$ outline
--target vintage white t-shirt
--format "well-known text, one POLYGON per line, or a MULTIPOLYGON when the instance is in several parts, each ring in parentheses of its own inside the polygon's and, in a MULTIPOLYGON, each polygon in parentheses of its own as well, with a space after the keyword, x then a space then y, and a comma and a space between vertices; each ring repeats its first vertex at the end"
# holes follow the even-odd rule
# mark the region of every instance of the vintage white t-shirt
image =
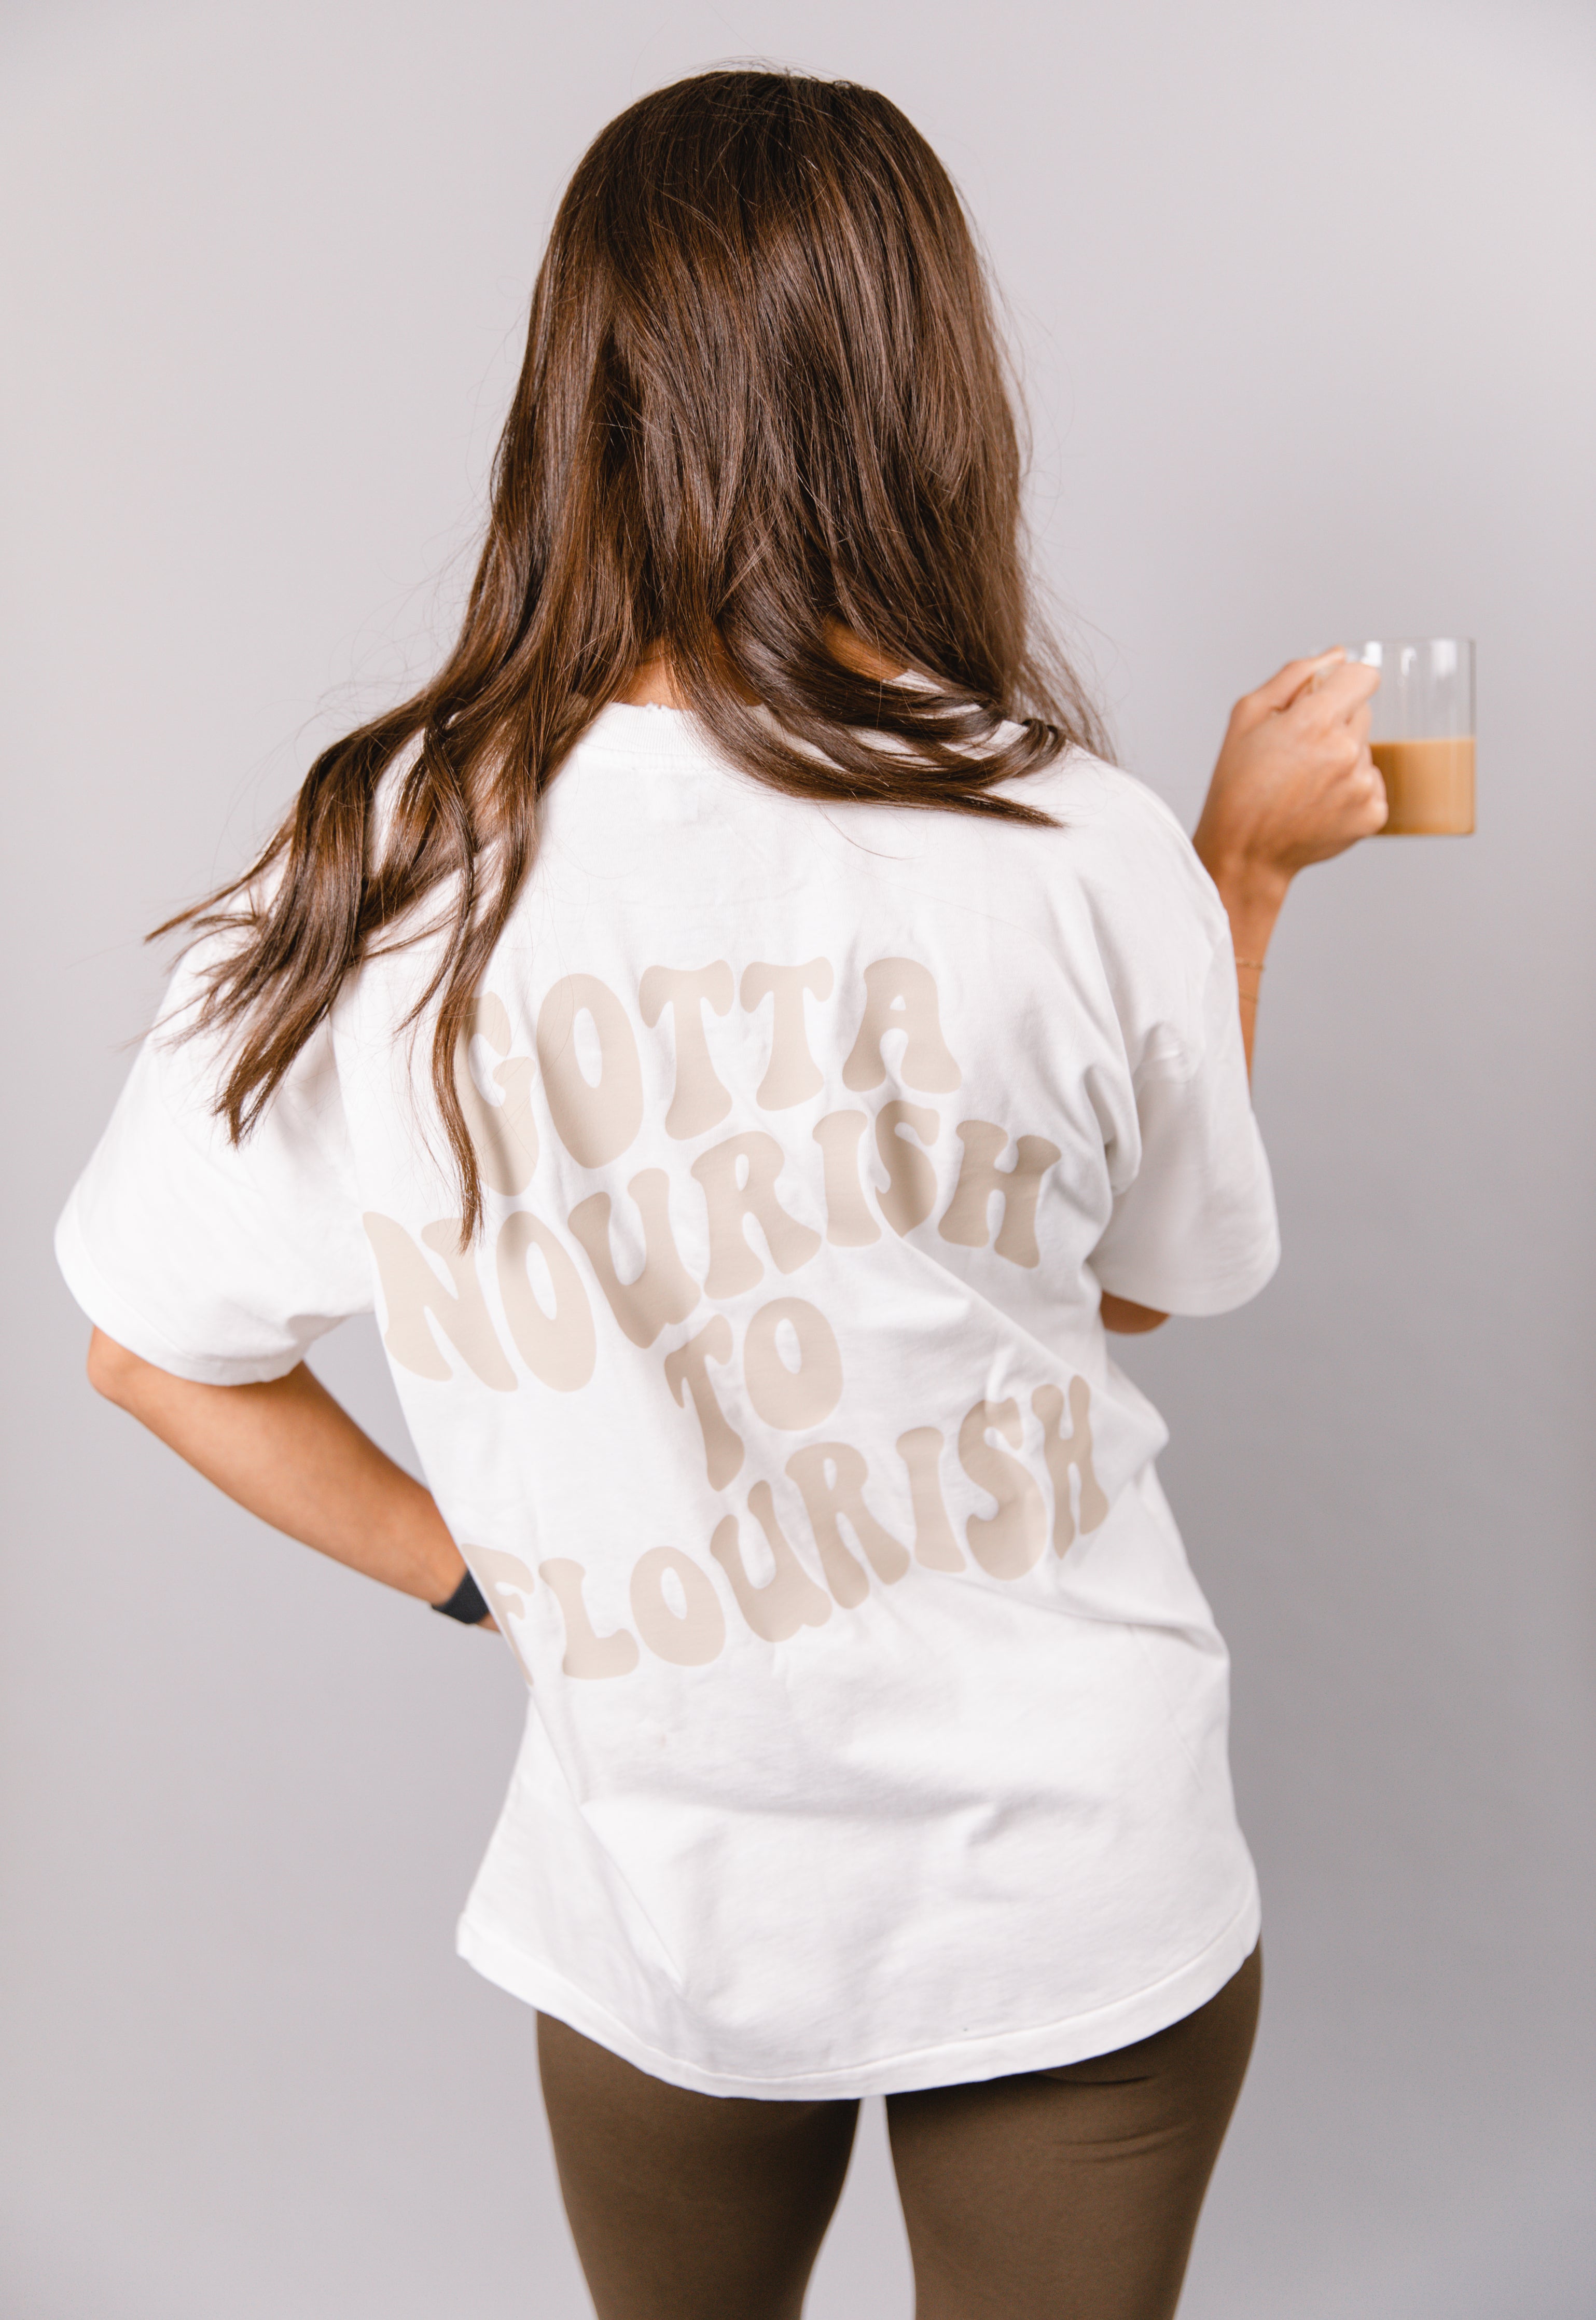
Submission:
MULTIPOLYGON (((694 2089, 770 2097, 899 2090, 1066 2062, 1148 2035, 1211 1998, 1251 1951, 1260 1907, 1227 1772, 1228 1660, 1155 1474, 1163 1423, 1108 1356, 1100 1291, 1186 1316, 1220 1313, 1256 1293, 1278 1258, 1270 1179, 1249 1105, 1225 912, 1174 816, 1135 779, 1077 753, 1017 787, 1060 827, 786 800, 716 757, 683 711, 608 708, 552 785, 536 866, 484 985, 460 1079, 488 1190, 485 1231, 467 1251, 428 1080, 430 1033, 398 1035, 431 956, 413 951, 367 963, 241 1149, 211 1116, 214 1050, 153 1033, 58 1229, 59 1258, 78 1301, 112 1338, 179 1376, 223 1384, 282 1375, 341 1317, 375 1307, 424 1473, 529 1681, 526 1738, 458 1941, 481 1972, 652 2073, 694 2089)), ((171 1009, 193 994, 195 952, 177 974, 171 1009)))

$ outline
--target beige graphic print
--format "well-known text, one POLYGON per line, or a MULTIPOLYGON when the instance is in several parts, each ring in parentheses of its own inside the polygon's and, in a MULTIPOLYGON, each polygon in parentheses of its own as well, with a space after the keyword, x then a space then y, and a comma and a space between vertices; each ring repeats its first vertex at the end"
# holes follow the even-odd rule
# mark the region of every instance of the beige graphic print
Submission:
POLYGON ((1026 1134, 1017 1137, 1017 1159, 1009 1170, 996 1165, 1009 1142, 1008 1130, 987 1121, 969 1119, 957 1125, 964 1155, 956 1190, 938 1227, 940 1237, 950 1243, 975 1247, 987 1246, 989 1206, 994 1193, 1003 1200, 1002 1218, 994 1246, 996 1254, 1023 1267, 1036 1267, 1040 1259, 1034 1225, 1041 1177, 1061 1156, 1059 1147, 1042 1137, 1026 1134))
POLYGON ((531 1672, 514 1632, 514 1622, 527 1617, 526 1599, 531 1596, 537 1584, 533 1572, 522 1560, 505 1550, 464 1545, 460 1550, 480 1581, 486 1581, 490 1603, 498 1627, 510 1645, 529 1683, 532 1681, 531 1672))
POLYGON ((773 1300, 757 1310, 748 1323, 744 1344, 744 1377, 750 1401, 759 1416, 780 1431, 799 1431, 823 1422, 840 1400, 844 1383, 843 1364, 836 1336, 823 1314, 811 1303, 796 1298, 773 1300), (799 1357, 796 1367, 788 1366, 780 1342, 784 1327, 791 1331, 799 1357))
POLYGON ((533 1375, 558 1391, 569 1392, 584 1387, 592 1376, 596 1358, 596 1337, 591 1305, 575 1263, 557 1236, 528 1210, 517 1210, 505 1218, 496 1246, 497 1277, 505 1315, 515 1346, 533 1375), (528 1272, 527 1256, 534 1246, 545 1260, 555 1300, 554 1313, 547 1313, 537 1296, 528 1272))
POLYGON ((821 1146, 828 1243, 842 1246, 864 1246, 881 1239, 881 1228, 866 1201, 859 1171, 858 1146, 870 1119, 865 1111, 835 1111, 821 1119, 812 1129, 813 1139, 821 1146))
POLYGON ((568 1225, 588 1258, 616 1320, 632 1344, 644 1349, 652 1344, 662 1328, 685 1319, 699 1301, 700 1287, 682 1263, 669 1222, 668 1177, 662 1169, 645 1169, 630 1180, 627 1189, 643 1220, 645 1257, 642 1269, 630 1283, 620 1281, 613 1260, 610 1228, 612 1205, 609 1194, 598 1192, 578 1203, 569 1213, 568 1225))
POLYGON ((519 1618, 526 1617, 525 1598, 532 1595, 537 1582, 530 1567, 517 1556, 501 1549, 473 1546, 462 1549, 478 1577, 487 1581, 491 1594, 511 1617, 519 1618))
POLYGON ((904 1236, 929 1217, 937 1199, 937 1170, 926 1153, 910 1143, 902 1132, 906 1127, 927 1146, 936 1141, 940 1130, 937 1112, 899 1099, 884 1103, 876 1117, 875 1136, 878 1153, 890 1175, 887 1188, 877 1195, 883 1215, 896 1232, 904 1236))
POLYGON ((1084 1534, 1099 1527, 1110 1512, 1109 1502, 1096 1478, 1093 1464, 1093 1437, 1089 1419, 1091 1394, 1086 1380, 1078 1376, 1071 1380, 1068 1397, 1073 1432, 1066 1436, 1059 1433, 1065 1399, 1058 1386, 1050 1384, 1033 1391, 1030 1407, 1043 1426, 1043 1451, 1055 1497, 1053 1543, 1056 1553, 1062 1556, 1075 1538, 1069 1478, 1072 1467, 1078 1476, 1080 1493, 1080 1529, 1084 1534))
POLYGON ((915 1528, 915 1559, 927 1568, 952 1572, 965 1569, 965 1558, 956 1540, 940 1490, 939 1462, 943 1437, 936 1427, 923 1427, 909 1430, 898 1438, 895 1446, 908 1471, 915 1528))
POLYGON ((839 1523, 845 1520, 883 1583, 893 1583, 911 1568, 908 1551, 887 1532, 864 1501, 863 1486, 867 1475, 866 1462, 857 1450, 844 1443, 828 1442, 806 1446, 788 1459, 785 1471, 800 1491, 829 1585, 842 1608, 857 1607, 869 1591, 866 1574, 843 1539, 839 1523))
POLYGON ((676 1055, 675 1093, 665 1120, 667 1133, 677 1140, 695 1137, 717 1125, 732 1108, 732 1096, 715 1073, 709 1051, 703 1010, 707 1003, 717 1016, 726 1016, 732 1003, 733 980, 730 966, 723 960, 689 972, 653 965, 645 972, 639 988, 640 1010, 646 1026, 655 1028, 665 1008, 672 1010, 676 1055))
POLYGON ((639 1663, 638 1640, 625 1628, 601 1637, 594 1632, 582 1594, 585 1572, 582 1564, 569 1558, 555 1558, 540 1563, 539 1572, 556 1596, 564 1622, 567 1640, 561 1672, 568 1676, 598 1679, 624 1675, 639 1663))
POLYGON ((835 972, 823 956, 796 967, 755 962, 745 971, 740 988, 740 1001, 745 1012, 756 1012, 766 996, 774 998, 772 1039, 769 1064, 754 1099, 762 1110, 785 1110, 821 1092, 824 1080, 809 1047, 804 1011, 805 992, 823 1001, 831 995, 835 972))
POLYGON ((876 961, 864 970, 867 1001, 858 1033, 843 1069, 844 1085, 857 1092, 877 1088, 887 1076, 881 1044, 891 1031, 907 1033, 900 1075, 903 1084, 923 1092, 950 1092, 960 1085, 962 1074, 941 1033, 936 983, 929 971, 914 960, 891 957, 876 961))
POLYGON ((989 1439, 993 1430, 1016 1447, 1023 1439, 1023 1425, 1016 1401, 1009 1398, 1001 1402, 977 1401, 962 1420, 958 1439, 959 1460, 971 1479, 997 1500, 997 1512, 991 1518, 971 1515, 966 1527, 969 1547, 978 1563, 994 1577, 1010 1581, 1026 1574, 1039 1559, 1047 1536, 1047 1514, 1040 1489, 1024 1464, 989 1439))
MULTIPOLYGON (((564 1633, 563 1674, 588 1681, 628 1675, 647 1654, 670 1668, 706 1667, 726 1649, 730 1600, 754 1638, 783 1644, 919 1571, 974 1574, 1012 1582, 1036 1569, 1049 1535, 1046 1491, 1022 1455, 1026 1427, 1016 1399, 975 1401, 949 1445, 937 1425, 915 1425, 896 1436, 912 1518, 912 1550, 887 1528, 866 1499, 871 1472, 860 1449, 837 1439, 794 1445, 781 1477, 748 1476, 749 1438, 819 1431, 843 1407, 844 1353, 830 1319, 812 1300, 784 1294, 732 1316, 715 1310, 692 1336, 655 1354, 676 1407, 698 1425, 709 1488, 721 1494, 743 1477, 747 1510, 715 1521, 706 1563, 675 1544, 647 1548, 627 1578, 630 1623, 600 1635, 585 1600, 584 1563, 558 1554, 537 1567, 495 1547, 467 1550, 512 1649, 539 1582, 558 1608, 564 1633), (995 1509, 950 1518, 940 1462, 953 1445, 964 1473, 995 1509), (784 1529, 775 1491, 790 1488, 808 1521, 803 1561, 784 1529)), ((535 1380, 564 1394, 581 1390, 597 1369, 597 1288, 622 1338, 641 1352, 712 1302, 745 1299, 775 1270, 794 1274, 824 1247, 861 1248, 917 1230, 937 1213, 943 1117, 932 1101, 964 1083, 941 1028, 937 980, 917 961, 889 956, 863 968, 864 1009, 841 1077, 872 1104, 830 1111, 810 1128, 820 1159, 804 1172, 825 1209, 825 1240, 777 1194, 788 1155, 763 1128, 732 1134, 700 1152, 574 1200, 567 1237, 520 1206, 501 1216, 491 1257, 510 1343, 535 1380), (670 1192, 687 1197, 682 1172, 692 1175, 706 1204, 707 1259, 702 1285, 685 1264, 673 1225, 670 1192), (886 1181, 864 1165, 868 1131, 886 1181)), ((749 1029, 712 1030, 734 1007, 768 1021, 769 1045, 754 1101, 768 1114, 785 1112, 825 1091, 810 1029, 838 989, 833 964, 820 956, 800 965, 753 961, 738 980, 730 963, 647 969, 630 1009, 598 976, 572 973, 552 984, 535 1017, 536 1060, 512 1053, 515 1027, 502 998, 481 993, 455 1054, 456 1088, 488 1191, 513 1202, 533 1183, 542 1138, 555 1138, 584 1170, 621 1160, 644 1127, 644 1071, 635 1019, 669 1045, 674 1074, 663 1129, 677 1142, 707 1137, 733 1113, 735 1097, 714 1066, 746 1050, 749 1029), (536 1078, 548 1112, 533 1117, 536 1078)), ((440 1382, 458 1376, 451 1355, 499 1392, 517 1384, 457 1218, 408 1230, 375 1211, 366 1218, 386 1309, 385 1342, 397 1365, 440 1382)), ((970 1118, 957 1122, 960 1164, 936 1224, 940 1241, 1036 1269, 1041 1182, 1061 1154, 1050 1139, 970 1118)), ((1094 1473, 1090 1387, 1078 1377, 1029 1393, 1051 1494, 1055 1554, 1105 1521, 1110 1503, 1094 1473)))
POLYGON ((707 1365, 712 1360, 719 1365, 730 1362, 734 1348, 730 1324, 724 1315, 715 1315, 695 1336, 667 1356, 663 1370, 676 1406, 685 1407, 684 1391, 690 1395, 703 1433, 708 1482, 716 1491, 724 1489, 740 1470, 744 1455, 743 1442, 726 1420, 708 1376, 707 1365))
POLYGON ((667 1546, 647 1551, 635 1565, 630 1581, 630 1598, 633 1617, 643 1642, 657 1657, 677 1666, 700 1666, 713 1661, 725 1645, 725 1616, 711 1580, 692 1558, 667 1546), (667 1591, 673 1584, 682 1608, 678 1611, 667 1591))
POLYGON ((757 1284, 765 1269, 746 1236, 749 1219, 758 1224, 774 1263, 781 1273, 790 1273, 807 1262, 821 1246, 821 1236, 792 1216, 779 1203, 775 1186, 785 1163, 782 1146, 766 1132, 755 1130, 729 1138, 701 1155, 690 1171, 703 1188, 708 1211, 710 1261, 703 1291, 714 1301, 728 1300, 757 1284))
POLYGON ((454 1082, 485 1183, 505 1196, 520 1193, 530 1181, 539 1157, 539 1137, 530 1101, 535 1066, 531 1057, 508 1056, 512 1029, 504 1002, 493 992, 478 994, 456 1048, 454 1082), (497 1105, 485 1098, 472 1073, 469 1050, 477 1038, 505 1060, 494 1066, 492 1076, 503 1096, 497 1105))
MULTIPOLYGON (((729 1514, 717 1524, 709 1545, 750 1632, 764 1642, 778 1643, 829 1619, 833 1603, 855 1609, 869 1596, 869 1576, 842 1535, 844 1523, 884 1583, 894 1583, 910 1569, 909 1556, 864 1502, 866 1462, 850 1445, 825 1442, 795 1453, 786 1465, 805 1506, 831 1596, 814 1585, 781 1527, 769 1482, 756 1482, 747 1501, 769 1548, 770 1577, 757 1581, 744 1562, 738 1518, 729 1514)), ((993 1576, 1011 1581, 1035 1567, 1047 1527, 1040 1491, 1023 1464, 988 1438, 994 1431, 1016 1447, 1023 1437, 1018 1404, 1010 1400, 975 1403, 960 1427, 959 1453, 967 1473, 998 1501, 994 1518, 971 1517, 966 1529, 976 1560, 993 1576)), ((713 1587, 694 1558, 673 1547, 657 1547, 640 1555, 630 1574, 630 1601, 638 1633, 652 1654, 673 1666, 707 1666, 725 1647, 726 1618, 713 1587)), ((1068 1474, 1079 1477, 1083 1530, 1101 1524, 1109 1509, 1091 1464, 1090 1387, 1077 1376, 1068 1389, 1074 1433, 1059 1436, 1065 1394, 1054 1384, 1035 1390, 1031 1403, 1045 1429, 1044 1449, 1056 1494, 1055 1544, 1061 1554, 1072 1536, 1068 1474)), ((638 1638, 623 1628, 602 1636, 595 1632, 584 1600, 585 1568, 572 1559, 556 1558, 539 1565, 561 1609, 567 1640, 562 1672, 589 1681, 627 1674, 639 1663, 638 1638)), ((959 1571, 965 1567, 942 1499, 938 1469, 943 1437, 929 1426, 907 1431, 896 1443, 910 1475, 918 1562, 932 1571, 959 1571)), ((535 1581, 524 1562, 496 1550, 471 1547, 467 1558, 486 1582, 529 1682, 532 1679, 508 1621, 522 1617, 535 1581)), ((733 1346, 729 1324, 718 1315, 720 1358, 729 1358, 733 1346)))
POLYGON ((580 973, 562 978, 550 988, 540 1010, 535 1041, 550 1117, 566 1148, 581 1165, 595 1169, 619 1157, 632 1143, 643 1121, 643 1099, 640 1061, 630 1022, 620 1000, 598 977, 580 973), (585 1074, 578 1052, 577 1026, 583 1017, 592 1024, 601 1067, 596 1083, 585 1074))
POLYGON ((454 1376, 428 1325, 428 1316, 484 1384, 496 1391, 515 1391, 517 1380, 494 1330, 470 1250, 461 1248, 462 1222, 458 1218, 441 1219, 422 1227, 421 1238, 448 1266, 454 1286, 449 1291, 402 1225, 377 1212, 367 1212, 361 1219, 376 1258, 388 1318, 383 1339, 397 1364, 423 1378, 443 1381, 454 1376))
POLYGON ((737 1517, 729 1515, 717 1523, 710 1543, 710 1553, 725 1572, 744 1620, 756 1636, 769 1643, 787 1640, 804 1626, 820 1627, 829 1619, 832 1607, 830 1598, 811 1579, 797 1558, 776 1518, 770 1484, 762 1480, 750 1490, 748 1504, 765 1535, 774 1563, 773 1577, 760 1583, 751 1578, 743 1559, 737 1517))

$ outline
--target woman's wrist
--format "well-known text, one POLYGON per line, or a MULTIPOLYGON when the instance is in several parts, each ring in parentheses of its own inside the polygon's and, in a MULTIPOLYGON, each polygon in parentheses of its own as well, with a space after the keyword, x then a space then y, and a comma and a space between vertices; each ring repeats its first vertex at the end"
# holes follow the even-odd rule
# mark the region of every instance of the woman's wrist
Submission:
POLYGON ((1233 946, 1238 965, 1247 961, 1261 968, 1291 883, 1292 873, 1274 864, 1239 854, 1227 854, 1205 842, 1201 825, 1193 844, 1223 902, 1231 929, 1233 946))
POLYGON ((1238 851, 1228 855, 1213 844, 1211 835, 1200 824, 1193 842, 1225 907, 1231 932, 1244 1051, 1249 1080, 1251 1074, 1259 992, 1268 946, 1290 885, 1292 874, 1274 864, 1238 851))
POLYGON ((396 1512, 411 1568, 391 1582, 432 1605, 449 1599, 467 1573, 466 1561, 446 1527, 430 1492, 419 1484, 413 1484, 413 1492, 396 1512))

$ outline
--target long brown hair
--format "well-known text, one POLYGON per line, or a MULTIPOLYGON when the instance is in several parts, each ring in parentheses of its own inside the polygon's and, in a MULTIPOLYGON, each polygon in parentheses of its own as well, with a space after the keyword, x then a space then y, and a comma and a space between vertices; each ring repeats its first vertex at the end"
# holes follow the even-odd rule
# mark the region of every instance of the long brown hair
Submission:
POLYGON ((249 1130, 348 978, 376 947, 415 938, 416 905, 440 887, 440 960, 412 1020, 439 999, 431 1074, 461 1183, 464 1231, 481 1219, 481 1182, 456 1085, 456 1047, 536 849, 540 798, 584 730, 652 652, 663 655, 681 698, 721 751, 774 788, 804 799, 876 802, 1025 821, 1049 818, 992 788, 1101 736, 1091 705, 1063 657, 1033 626, 1020 537, 1021 456, 986 283, 958 194, 923 138, 888 99, 864 87, 780 71, 709 71, 644 97, 606 126, 584 156, 561 203, 534 290, 525 360, 494 461, 489 526, 457 644, 424 689, 322 752, 272 841, 246 874, 157 931, 230 929, 194 1025, 240 1030, 217 1105, 236 1141, 249 1130), (884 662, 933 682, 885 684, 842 662, 826 642, 839 624, 884 662), (374 806, 385 770, 413 748, 377 841, 374 806))

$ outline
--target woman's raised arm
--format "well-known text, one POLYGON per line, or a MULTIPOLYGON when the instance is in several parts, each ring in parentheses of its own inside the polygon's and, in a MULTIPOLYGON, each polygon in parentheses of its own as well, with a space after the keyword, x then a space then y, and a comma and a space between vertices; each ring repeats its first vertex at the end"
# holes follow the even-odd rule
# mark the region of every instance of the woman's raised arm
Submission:
POLYGON ((1259 983, 1268 945, 1292 876, 1310 864, 1330 858, 1382 828, 1388 815, 1383 784, 1369 749, 1369 700, 1379 684, 1378 671, 1347 660, 1340 648, 1313 658, 1293 661, 1235 705, 1192 842, 1219 890, 1229 919, 1236 956, 1244 1043, 1250 1074, 1259 983))
MULTIPOLYGON (((1250 1075, 1259 987, 1266 950, 1292 879, 1301 867, 1333 856, 1381 828, 1386 818, 1385 789, 1368 747, 1368 702, 1379 681, 1376 671, 1347 661, 1339 648, 1316 657, 1292 662, 1234 707, 1192 843, 1221 894, 1232 930, 1244 1046, 1250 1075)), ((1104 1293, 1101 1310, 1104 1327, 1115 1334, 1142 1334, 1159 1326, 1166 1315, 1104 1293)))

